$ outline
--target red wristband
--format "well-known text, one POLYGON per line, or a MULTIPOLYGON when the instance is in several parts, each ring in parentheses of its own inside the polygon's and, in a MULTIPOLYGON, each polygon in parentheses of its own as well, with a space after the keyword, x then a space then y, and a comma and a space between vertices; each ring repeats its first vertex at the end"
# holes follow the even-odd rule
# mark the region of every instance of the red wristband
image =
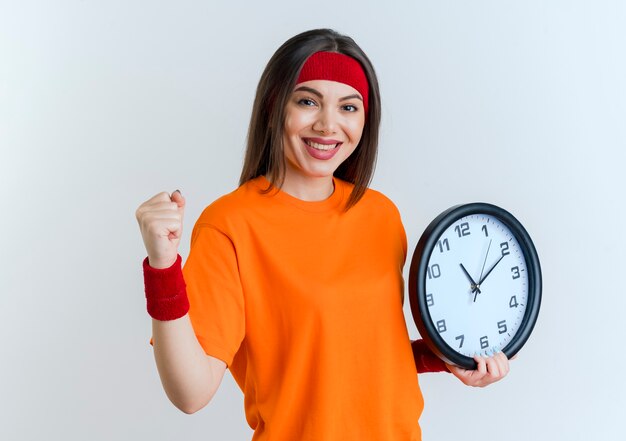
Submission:
POLYGON ((147 303, 147 309, 150 316, 157 320, 165 321, 177 319, 185 315, 189 309, 189 303, 186 291, 186 287, 181 267, 182 258, 179 254, 174 264, 168 268, 158 269, 150 267, 148 261, 148 257, 143 261, 143 265, 145 292, 147 303))
POLYGON ((418 373, 439 372, 450 372, 447 367, 444 361, 439 358, 432 352, 423 339, 411 342, 415 364, 418 373))

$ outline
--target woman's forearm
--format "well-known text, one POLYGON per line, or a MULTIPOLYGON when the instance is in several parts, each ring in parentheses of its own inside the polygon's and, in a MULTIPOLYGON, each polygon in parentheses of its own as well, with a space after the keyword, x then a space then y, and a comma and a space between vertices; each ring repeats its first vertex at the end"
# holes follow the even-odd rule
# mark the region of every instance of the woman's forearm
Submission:
POLYGON ((201 409, 212 399, 221 382, 227 365, 222 360, 206 355, 195 335, 188 314, 178 319, 166 321, 152 319, 154 354, 157 367, 163 387, 170 401, 183 412, 191 414, 201 409))

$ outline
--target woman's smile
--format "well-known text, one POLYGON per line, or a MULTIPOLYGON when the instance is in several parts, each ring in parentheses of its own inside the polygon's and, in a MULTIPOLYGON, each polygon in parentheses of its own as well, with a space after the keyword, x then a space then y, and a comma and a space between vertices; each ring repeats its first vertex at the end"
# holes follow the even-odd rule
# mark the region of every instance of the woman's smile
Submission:
POLYGON ((340 141, 334 140, 327 140, 319 138, 303 138, 303 141, 309 146, 314 148, 318 150, 323 150, 325 151, 333 149, 337 147, 341 144, 340 141))
POLYGON ((326 140, 318 138, 303 138, 304 143, 306 149, 310 155, 316 159, 321 160, 328 160, 334 157, 339 150, 342 143, 336 140, 326 140))

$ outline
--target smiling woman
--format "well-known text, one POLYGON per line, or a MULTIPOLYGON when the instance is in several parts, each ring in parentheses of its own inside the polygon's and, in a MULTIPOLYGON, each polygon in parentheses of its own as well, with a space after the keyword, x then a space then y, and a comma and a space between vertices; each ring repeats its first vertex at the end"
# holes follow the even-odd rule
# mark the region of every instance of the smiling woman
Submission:
MULTIPOLYGON (((136 213, 148 254, 144 267, 148 312, 152 315, 155 358, 164 389, 173 403, 189 414, 209 403, 228 368, 245 395, 245 411, 256 440, 288 441, 310 439, 330 441, 360 439, 416 441, 422 438, 418 420, 424 407, 416 373, 448 370, 421 342, 410 342, 403 312, 403 268, 408 247, 398 209, 383 194, 368 188, 376 159, 380 113, 379 85, 369 60, 353 40, 328 29, 305 32, 285 42, 272 57, 259 82, 251 119, 246 156, 239 187, 206 207, 192 231, 190 253, 182 270, 178 250, 185 201, 180 192, 158 194, 140 206, 136 213)), ((471 375, 450 369, 467 384, 483 385, 505 376, 508 361, 494 358, 471 375)))
POLYGON ((325 80, 311 80, 303 83, 295 89, 291 98, 287 101, 283 137, 284 154, 286 163, 285 178, 281 189, 289 194, 304 200, 321 200, 327 198, 333 191, 332 178, 335 171, 355 150, 361 138, 365 117, 363 99, 356 89, 346 84, 325 80))
MULTIPOLYGON (((266 176, 273 186, 281 188, 287 176, 285 157, 285 138, 283 131, 287 130, 287 113, 299 99, 303 99, 302 106, 309 105, 315 108, 318 120, 314 126, 312 121, 308 138, 333 138, 324 132, 317 131, 325 124, 337 124, 340 114, 330 115, 330 110, 342 110, 341 115, 351 111, 360 114, 362 129, 353 155, 344 155, 344 162, 338 161, 334 176, 354 184, 354 188, 346 205, 348 209, 362 197, 373 175, 377 152, 380 120, 380 96, 377 78, 374 69, 365 53, 351 38, 326 29, 305 32, 295 36, 284 43, 271 58, 260 80, 257 90, 249 129, 246 155, 240 181, 240 185, 260 175, 266 176), (320 89, 308 84, 312 80, 320 89)), ((350 121, 354 122, 355 115, 350 115, 350 121)))

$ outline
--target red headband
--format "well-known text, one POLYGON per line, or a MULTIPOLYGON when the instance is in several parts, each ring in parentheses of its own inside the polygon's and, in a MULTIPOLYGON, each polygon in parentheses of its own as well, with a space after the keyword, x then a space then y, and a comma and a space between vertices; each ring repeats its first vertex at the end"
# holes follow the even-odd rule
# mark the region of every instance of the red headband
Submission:
POLYGON ((368 92, 369 88, 367 78, 363 69, 359 62, 353 58, 344 54, 333 52, 316 52, 307 59, 302 68, 296 84, 312 80, 326 80, 338 82, 346 84, 357 90, 361 95, 363 99, 364 110, 367 114, 368 106, 368 92))

